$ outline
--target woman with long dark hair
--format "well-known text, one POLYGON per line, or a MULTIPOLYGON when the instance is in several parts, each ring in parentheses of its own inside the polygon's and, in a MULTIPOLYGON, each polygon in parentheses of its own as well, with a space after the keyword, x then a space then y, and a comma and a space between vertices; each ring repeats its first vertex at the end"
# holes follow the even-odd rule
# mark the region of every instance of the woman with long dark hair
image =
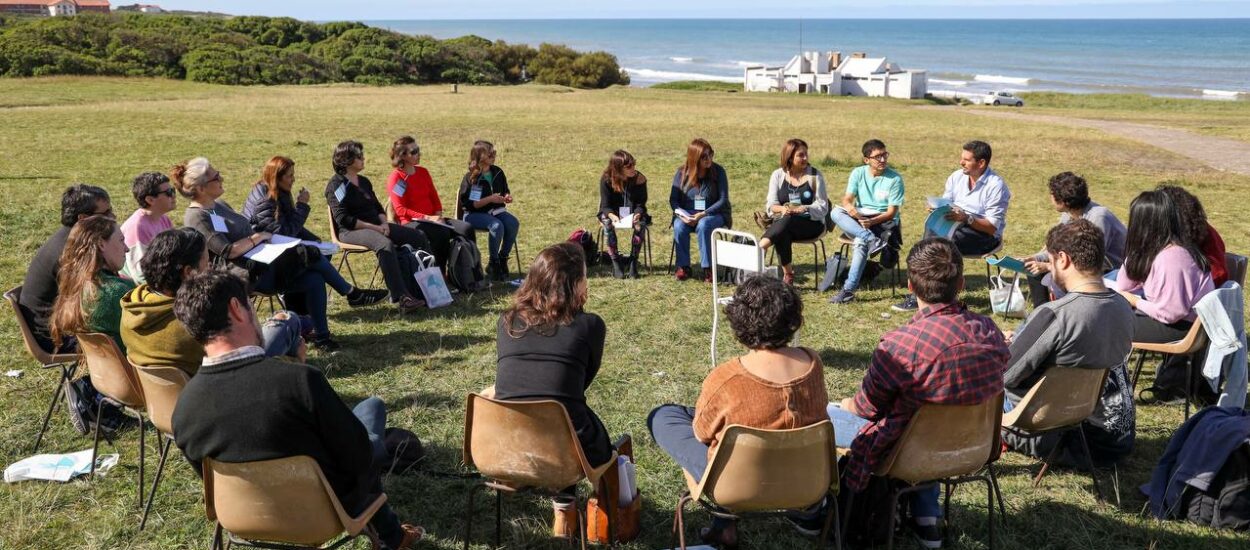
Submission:
POLYGON ((1166 193, 1176 206, 1181 222, 1181 232, 1189 242, 1201 252, 1208 262, 1214 286, 1219 289, 1228 279, 1224 242, 1218 232, 1209 222, 1203 206, 1196 196, 1179 186, 1164 184, 1155 189, 1166 193))
POLYGON ((775 246, 777 256, 781 264, 783 281, 788 284, 793 284, 792 248, 793 242, 816 238, 822 234, 825 228, 825 219, 829 212, 829 200, 823 174, 808 162, 808 144, 803 140, 796 138, 787 141, 781 152, 780 166, 770 177, 765 209, 767 214, 774 219, 765 230, 759 244, 765 249, 775 246))
MULTIPOLYGON (((1145 191, 1132 200, 1126 240, 1125 261, 1117 276, 1116 288, 1137 311, 1134 321, 1134 341, 1161 343, 1177 341, 1185 337, 1196 317, 1193 308, 1202 297, 1214 289, 1208 261, 1184 235, 1177 206, 1164 191, 1145 191)), ((1185 397, 1185 362, 1192 359, 1201 365, 1205 352, 1192 357, 1169 357, 1160 367, 1153 386, 1142 390, 1139 397, 1143 403, 1178 402, 1185 397)))
POLYGON ((70 231, 59 262, 58 294, 53 306, 50 322, 51 337, 55 345, 60 346, 67 338, 79 333, 93 332, 107 334, 124 354, 126 349, 120 335, 121 313, 120 299, 136 285, 131 280, 121 277, 118 273, 124 265, 128 249, 118 224, 110 217, 95 215, 78 222, 70 231))
POLYGON ((731 226, 728 180, 724 168, 714 162, 714 151, 710 143, 701 138, 696 138, 688 145, 685 163, 677 169, 673 177, 669 202, 674 214, 673 227, 677 266, 676 279, 683 281, 692 276, 689 243, 691 234, 696 232, 704 281, 711 282, 711 233, 717 228, 731 226))
POLYGON ((601 177, 599 185, 600 200, 598 218, 605 232, 607 248, 613 263, 614 274, 617 278, 636 277, 638 256, 650 218, 647 212, 647 178, 636 169, 636 159, 626 150, 617 150, 612 155, 601 177), (616 227, 623 219, 632 226, 629 256, 619 255, 616 227))
POLYGON ((459 191, 459 204, 464 213, 463 219, 476 229, 488 231, 489 263, 487 267, 487 275, 497 281, 503 281, 509 278, 508 257, 515 245, 520 221, 505 208, 514 201, 503 169, 495 164, 497 153, 492 143, 480 139, 472 145, 467 172, 462 180, 459 191))

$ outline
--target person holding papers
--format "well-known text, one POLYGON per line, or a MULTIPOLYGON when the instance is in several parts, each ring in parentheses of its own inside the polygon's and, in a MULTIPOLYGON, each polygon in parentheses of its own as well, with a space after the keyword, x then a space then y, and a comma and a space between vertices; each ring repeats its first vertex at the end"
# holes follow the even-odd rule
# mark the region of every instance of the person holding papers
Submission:
MULTIPOLYGON (((990 166, 993 148, 987 143, 975 139, 964 144, 959 162, 961 168, 952 173, 946 181, 942 197, 930 200, 929 207, 931 211, 939 211, 942 219, 926 221, 926 235, 946 238, 954 242, 963 256, 979 256, 992 252, 1000 246, 1006 226, 1007 211, 1012 194, 1004 180, 990 166)), ((914 294, 910 294, 900 303, 891 307, 897 311, 915 311, 918 305, 914 294)))
MULTIPOLYGON (((889 154, 884 143, 876 139, 870 139, 864 143, 861 149, 864 165, 854 168, 848 178, 847 187, 840 206, 833 209, 832 219, 841 231, 854 238, 851 262, 842 290, 831 299, 829 303, 840 304, 852 301, 870 257, 887 247, 888 243, 898 230, 899 212, 904 202, 904 184, 902 176, 888 166, 889 154)), ((827 274, 828 284, 833 282, 831 276, 836 276, 836 272, 827 274)))
POLYGON ((830 211, 824 176, 808 163, 808 147, 805 141, 795 138, 787 141, 781 152, 779 168, 773 172, 770 178, 764 217, 757 216, 757 221, 765 230, 760 241, 760 247, 766 250, 774 246, 782 267, 783 281, 792 285, 794 277, 792 262, 792 243, 797 240, 806 240, 820 236, 825 228, 825 219, 830 211))
POLYGON ((495 165, 496 151, 490 142, 479 140, 472 145, 467 172, 463 178, 459 190, 459 204, 464 213, 463 220, 474 228, 488 231, 489 262, 486 275, 497 281, 509 280, 508 257, 515 245, 519 227, 519 220, 507 211, 507 205, 513 202, 507 179, 502 169, 495 165))
POLYGON ((266 249, 273 235, 268 232, 254 232, 248 220, 219 198, 224 194, 223 177, 206 158, 197 157, 175 167, 171 176, 179 192, 191 201, 184 215, 184 226, 192 227, 204 235, 212 262, 217 266, 228 266, 228 270, 245 278, 253 291, 265 293, 300 293, 304 296, 306 310, 313 320, 314 332, 310 345, 330 352, 340 347, 331 337, 326 314, 327 299, 324 288, 327 283, 354 305, 365 305, 371 302, 366 292, 354 288, 344 280, 319 251, 312 247, 298 246, 301 241, 283 237, 285 248, 278 254, 266 249))
POLYGON ((429 241, 421 230, 389 222, 382 206, 376 197, 369 179, 360 174, 364 167, 363 144, 349 139, 337 145, 332 157, 332 163, 335 174, 327 183, 325 195, 332 217, 331 222, 338 227, 340 241, 367 247, 375 252, 385 283, 390 293, 391 300, 404 314, 425 307, 425 302, 411 294, 408 289, 412 286, 414 273, 403 273, 396 250, 403 245, 422 250, 429 251, 429 241))
POLYGON ((310 195, 306 189, 301 188, 297 197, 293 194, 293 186, 295 178, 295 163, 292 159, 281 156, 274 156, 266 163, 261 172, 261 179, 254 185, 245 202, 242 213, 249 219, 252 229, 258 232, 267 232, 312 241, 322 241, 318 236, 304 227, 311 210, 309 203, 310 195))
POLYGON ((421 159, 421 151, 414 137, 404 136, 394 142, 390 153, 391 163, 394 168, 388 179, 387 186, 390 204, 398 222, 423 232, 429 240, 435 256, 441 266, 448 261, 453 236, 457 235, 475 243, 474 228, 466 222, 444 217, 442 203, 428 170, 419 164, 421 159))
POLYGON ((696 138, 688 145, 685 163, 673 176, 669 202, 674 214, 673 225, 677 270, 676 278, 682 282, 691 276, 689 244, 691 232, 697 233, 704 282, 711 282, 711 234, 717 227, 731 227, 731 209, 727 176, 723 167, 713 161, 714 151, 711 145, 703 138, 696 138))
POLYGON ((636 169, 636 159, 626 150, 617 150, 612 155, 600 179, 599 188, 600 197, 598 219, 604 229, 606 242, 616 278, 638 278, 637 265, 639 251, 644 241, 646 228, 650 223, 650 217, 647 213, 647 178, 636 169), (619 255, 616 228, 632 229, 629 256, 619 255))

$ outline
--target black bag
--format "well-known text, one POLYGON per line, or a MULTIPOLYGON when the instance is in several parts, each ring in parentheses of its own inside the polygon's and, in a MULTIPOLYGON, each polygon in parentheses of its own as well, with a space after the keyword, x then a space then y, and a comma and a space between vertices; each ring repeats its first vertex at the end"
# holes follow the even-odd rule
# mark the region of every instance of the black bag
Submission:
POLYGON ((387 454, 390 459, 390 464, 386 473, 404 474, 418 465, 425 457, 425 451, 419 437, 412 432, 401 428, 387 427, 384 433, 384 441, 387 454))
POLYGON ((474 243, 459 235, 454 235, 451 240, 446 268, 448 282, 458 289, 463 292, 474 292, 480 289, 485 276, 482 268, 480 252, 474 243))
POLYGON ((410 295, 420 300, 424 300, 423 294, 414 276, 417 272, 423 270, 426 266, 419 258, 415 249, 410 245, 406 244, 396 248, 396 254, 402 276, 403 274, 404 284, 410 295))
MULTIPOLYGON (((863 491, 855 493, 849 489, 843 480, 838 495, 840 511, 849 518, 844 527, 844 542, 857 546, 874 546, 885 543, 889 538, 889 524, 890 514, 898 514, 898 508, 891 510, 890 503, 892 492, 901 482, 878 476, 870 476, 867 487, 863 491), (846 510, 850 504, 849 515, 846 510)), ((839 463, 839 471, 844 470, 846 462, 845 457, 839 463)), ((896 529, 900 522, 895 521, 896 529)))
POLYGON ((1217 473, 1206 491, 1200 491, 1187 484, 1179 500, 1179 508, 1190 522, 1219 529, 1230 529, 1240 531, 1250 530, 1250 442, 1239 446, 1231 453, 1223 466, 1217 473))
POLYGON ((579 228, 570 235, 568 241, 577 244, 582 248, 587 266, 588 268, 599 263, 600 259, 600 255, 598 252, 598 247, 593 235, 587 230, 583 228, 579 228))

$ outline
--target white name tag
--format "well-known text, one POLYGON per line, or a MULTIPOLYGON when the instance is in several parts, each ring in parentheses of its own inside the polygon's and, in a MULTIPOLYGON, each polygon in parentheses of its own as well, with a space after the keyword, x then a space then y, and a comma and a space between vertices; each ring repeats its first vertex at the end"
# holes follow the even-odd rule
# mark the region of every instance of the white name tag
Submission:
POLYGON ((625 219, 631 215, 631 207, 620 207, 618 210, 620 219, 625 219))
POLYGON ((482 196, 482 188, 475 186, 471 190, 469 197, 470 201, 474 201, 475 202, 481 200, 482 196))
POLYGON ((346 184, 341 184, 334 192, 336 199, 340 202, 344 200, 347 190, 346 184))
POLYGON ((696 198, 694 201, 694 209, 697 211, 702 211, 706 210, 706 199, 702 198, 696 198))
POLYGON ((797 204, 801 204, 801 197, 799 193, 795 192, 791 192, 789 195, 789 203, 797 205, 797 204))
POLYGON ((223 233, 227 233, 228 229, 224 218, 220 216, 210 212, 210 218, 213 229, 216 232, 223 233))
POLYGON ((405 180, 399 180, 393 188, 395 195, 399 197, 403 197, 405 195, 407 187, 405 180))

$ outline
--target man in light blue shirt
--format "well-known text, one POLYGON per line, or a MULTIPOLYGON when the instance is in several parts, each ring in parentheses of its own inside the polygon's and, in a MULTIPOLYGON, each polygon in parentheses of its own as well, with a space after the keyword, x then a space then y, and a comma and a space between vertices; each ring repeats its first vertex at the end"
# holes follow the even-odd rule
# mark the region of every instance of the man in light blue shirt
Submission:
MULTIPOLYGON (((948 177, 942 197, 951 203, 952 208, 946 215, 946 219, 960 224, 950 238, 963 256, 980 256, 993 251, 1001 245, 1003 233, 1006 227, 1006 216, 1011 194, 1004 180, 989 166, 992 156, 990 144, 976 140, 964 144, 959 163, 961 167, 948 177)), ((909 294, 901 303, 892 307, 898 311, 914 311, 917 306, 914 296, 909 294)))
MULTIPOLYGON (((831 212, 832 219, 841 231, 854 238, 851 262, 843 288, 829 302, 837 304, 852 302, 869 257, 886 248, 892 232, 897 231, 900 209, 904 201, 904 184, 902 176, 888 166, 889 154, 884 143, 876 139, 869 139, 862 147, 864 165, 858 167, 851 172, 841 205, 831 212)), ((827 288, 836 276, 835 270, 828 270, 821 289, 827 288)))

